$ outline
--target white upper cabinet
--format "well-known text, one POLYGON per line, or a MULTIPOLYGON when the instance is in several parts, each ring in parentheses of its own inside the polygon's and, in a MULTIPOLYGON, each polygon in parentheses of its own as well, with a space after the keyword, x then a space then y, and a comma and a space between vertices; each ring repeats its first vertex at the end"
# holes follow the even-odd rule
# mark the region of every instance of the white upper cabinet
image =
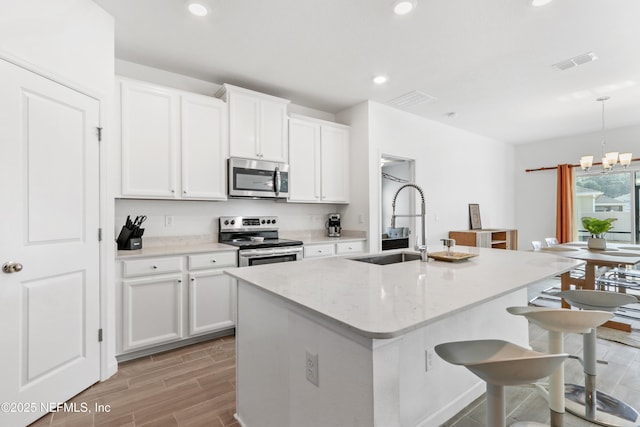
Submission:
POLYGON ((267 95, 230 85, 224 84, 216 95, 228 102, 229 120, 229 157, 235 157, 282 162, 286 163, 288 159, 288 137, 287 124, 288 120, 287 111, 288 100, 267 95))
POLYGON ((177 152, 179 136, 179 97, 171 91, 154 86, 122 81, 121 87, 122 188, 122 196, 139 196, 169 198, 175 197, 177 182, 177 152))
POLYGON ((321 181, 322 195, 321 197, 323 202, 349 202, 349 154, 350 150, 349 129, 346 127, 325 126, 324 124, 321 128, 321 181))
POLYGON ((349 203, 349 130, 347 126, 311 119, 292 117, 289 122, 290 190, 289 202, 349 203))
POLYGON ((125 197, 215 200, 225 200, 226 196, 227 122, 225 104, 218 99, 129 80, 120 80, 122 170, 121 195, 125 197))
POLYGON ((226 175, 227 143, 226 109, 223 102, 214 98, 192 95, 182 95, 181 100, 181 128, 182 190, 181 197, 192 199, 226 199, 226 175))

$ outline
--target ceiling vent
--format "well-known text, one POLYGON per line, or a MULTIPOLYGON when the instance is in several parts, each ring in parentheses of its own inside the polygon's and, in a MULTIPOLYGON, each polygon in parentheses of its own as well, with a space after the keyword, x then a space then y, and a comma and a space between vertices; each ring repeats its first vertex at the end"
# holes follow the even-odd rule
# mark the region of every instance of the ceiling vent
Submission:
POLYGON ((552 65, 554 67, 559 70, 563 71, 590 62, 594 61, 599 58, 592 52, 587 53, 576 56, 564 61, 562 61, 552 65))
POLYGON ((436 98, 423 92, 419 91, 410 92, 388 101, 388 104, 401 108, 407 108, 429 102, 432 102, 436 100, 436 98))

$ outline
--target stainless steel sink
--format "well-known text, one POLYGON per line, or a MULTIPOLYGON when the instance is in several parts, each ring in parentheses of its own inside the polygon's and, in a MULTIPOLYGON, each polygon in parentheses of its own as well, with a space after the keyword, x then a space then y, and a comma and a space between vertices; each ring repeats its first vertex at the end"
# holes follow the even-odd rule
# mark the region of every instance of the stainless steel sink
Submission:
POLYGON ((380 265, 385 265, 398 263, 417 260, 421 258, 420 254, 404 252, 399 253, 378 255, 367 257, 351 258, 351 260, 363 262, 380 265))

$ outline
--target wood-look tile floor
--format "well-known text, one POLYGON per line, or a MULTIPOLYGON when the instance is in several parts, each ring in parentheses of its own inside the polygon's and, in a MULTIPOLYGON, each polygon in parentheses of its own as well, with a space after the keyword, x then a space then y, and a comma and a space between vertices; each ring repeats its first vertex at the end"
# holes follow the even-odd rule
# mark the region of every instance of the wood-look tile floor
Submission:
POLYGON ((83 413, 61 412, 49 414, 36 421, 30 427, 104 427, 136 427, 140 426, 169 427, 173 426, 198 427, 240 427, 233 416, 235 409, 235 337, 226 337, 119 364, 118 373, 106 381, 96 384, 73 398, 68 402, 85 403, 91 408, 96 404, 109 406, 110 412, 83 413))

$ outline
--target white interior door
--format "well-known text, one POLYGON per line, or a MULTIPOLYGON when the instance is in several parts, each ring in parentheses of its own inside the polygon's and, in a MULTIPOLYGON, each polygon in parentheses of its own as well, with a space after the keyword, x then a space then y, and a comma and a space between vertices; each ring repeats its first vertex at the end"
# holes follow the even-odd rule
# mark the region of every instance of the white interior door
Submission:
POLYGON ((0 206, 0 263, 5 266, 0 272, 0 337, 2 344, 0 355, 0 401, 14 406, 1 408, 0 425, 24 426, 46 413, 50 402, 63 402, 99 380, 100 367, 99 320, 99 151, 97 133, 99 122, 99 102, 93 99, 0 59, 0 182, 3 188, 0 206))

